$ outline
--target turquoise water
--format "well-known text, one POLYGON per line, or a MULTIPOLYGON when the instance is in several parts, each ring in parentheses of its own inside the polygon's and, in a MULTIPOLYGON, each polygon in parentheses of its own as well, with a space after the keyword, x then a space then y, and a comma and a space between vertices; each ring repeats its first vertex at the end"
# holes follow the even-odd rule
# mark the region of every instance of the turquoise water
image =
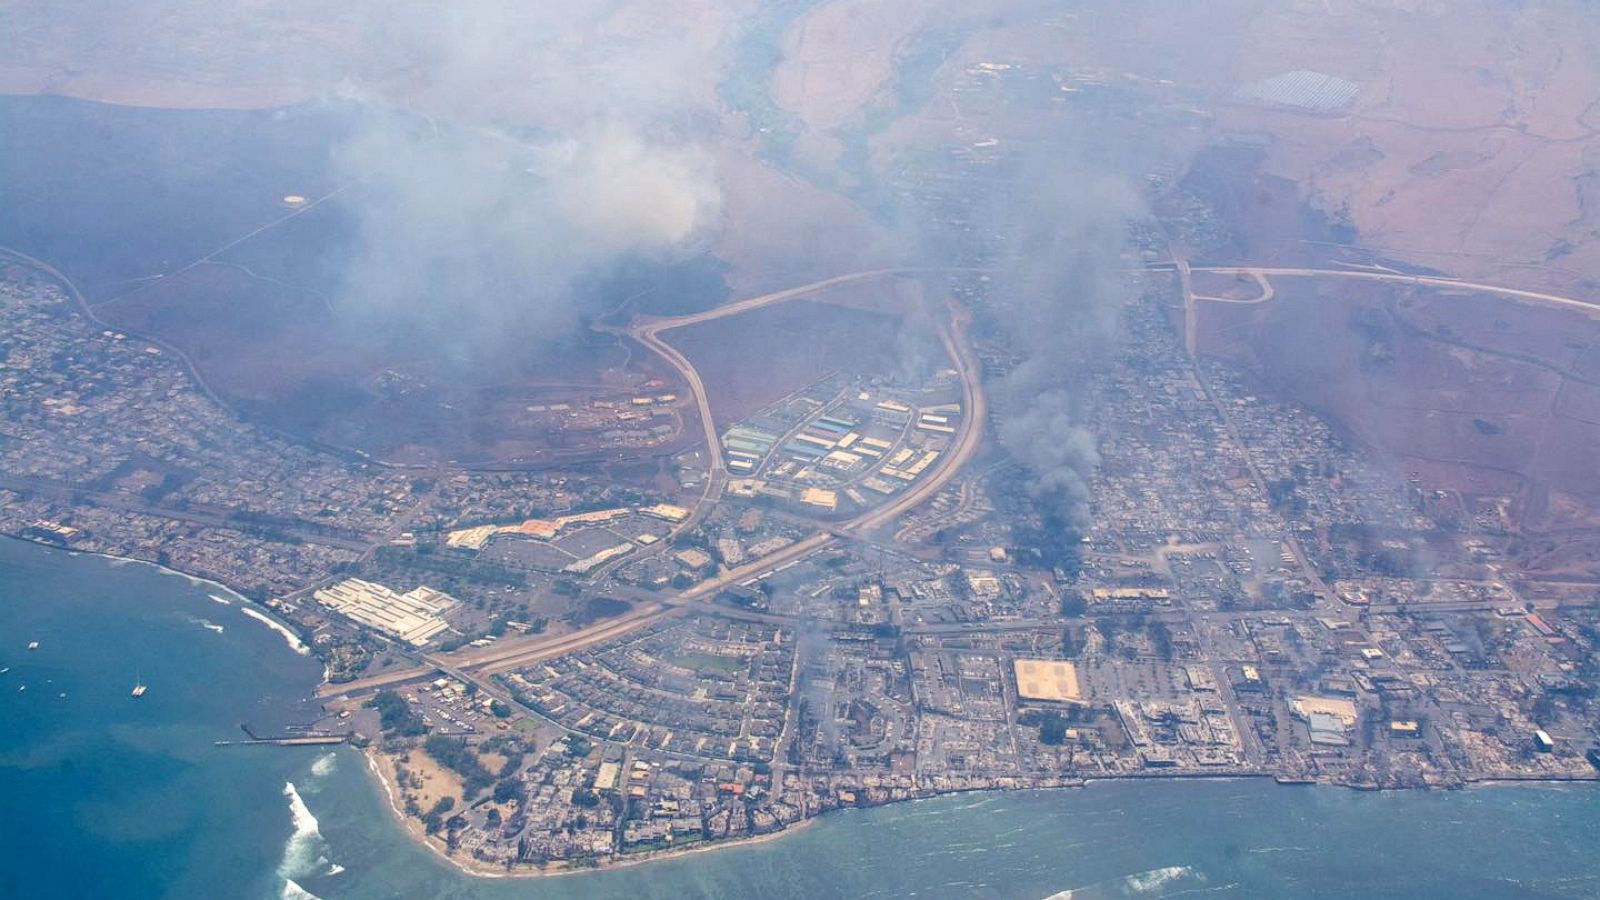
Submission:
POLYGON ((311 717, 305 698, 319 669, 268 628, 207 597, 217 590, 148 568, 0 541, 0 665, 13 669, 0 677, 0 898, 121 897, 522 898, 1051 898, 1155 897, 1300 898, 1600 898, 1600 791, 1588 786, 1491 788, 1446 794, 1369 794, 1258 781, 1101 783, 1080 791, 964 795, 834 815, 779 840, 594 874, 530 880, 470 879, 409 841, 392 821, 357 752, 211 747, 212 740, 236 737, 241 720, 266 730, 311 717), (152 688, 140 701, 127 696, 136 676, 152 688))
POLYGON ((241 614, 238 601, 227 607, 208 598, 215 591, 150 567, 58 552, 0 539, 0 668, 0 687, 0 897, 216 897, 215 885, 230 885, 230 895, 270 895, 282 888, 276 875, 289 829, 289 806, 283 790, 310 759, 256 748, 216 749, 211 741, 239 737, 241 721, 269 730, 312 717, 316 708, 302 699, 321 673, 315 660, 291 652, 285 638, 241 614), (137 701, 128 694, 137 678, 149 684, 149 692, 137 701), (41 643, 37 651, 24 650, 29 640, 41 643))

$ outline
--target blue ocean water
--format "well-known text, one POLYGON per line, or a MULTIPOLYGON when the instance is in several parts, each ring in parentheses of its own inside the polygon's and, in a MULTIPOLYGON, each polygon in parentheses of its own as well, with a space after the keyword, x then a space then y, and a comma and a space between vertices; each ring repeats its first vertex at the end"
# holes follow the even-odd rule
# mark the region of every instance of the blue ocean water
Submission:
POLYGON ((1076 791, 962 795, 832 815, 781 839, 598 873, 534 879, 468 877, 409 839, 393 820, 360 754, 351 749, 214 748, 212 741, 238 736, 241 721, 266 730, 309 719, 319 668, 219 589, 149 568, 0 540, 0 668, 0 781, 0 898, 485 898, 1043 898, 1172 897, 1277 898, 1600 898, 1600 792, 1593 785, 1497 787, 1450 793, 1371 794, 1324 788, 1279 786, 1263 780, 1107 782, 1076 791), (136 677, 151 687, 141 700, 128 696, 136 677))

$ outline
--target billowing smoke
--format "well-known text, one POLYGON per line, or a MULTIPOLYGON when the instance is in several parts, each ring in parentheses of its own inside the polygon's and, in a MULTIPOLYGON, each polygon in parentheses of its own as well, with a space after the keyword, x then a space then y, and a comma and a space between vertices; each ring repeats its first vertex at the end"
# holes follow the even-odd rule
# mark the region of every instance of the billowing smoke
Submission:
POLYGON ((1031 166, 1018 183, 1027 186, 994 212, 1005 244, 988 292, 1002 312, 1000 326, 1021 362, 996 386, 1000 410, 999 436, 1005 449, 1028 472, 1028 489, 1047 525, 1081 528, 1086 525, 1089 479, 1100 461, 1094 436, 1082 424, 1082 380, 1114 349, 1120 309, 1129 291, 1124 253, 1129 245, 1129 227, 1142 212, 1141 198, 1126 179, 1096 171, 1092 165, 1054 158, 1031 166))
POLYGON ((688 136, 693 99, 679 82, 697 49, 676 32, 611 21, 612 4, 532 4, 475 0, 441 9, 401 6, 368 24, 370 42, 390 48, 405 73, 402 87, 389 78, 374 92, 352 85, 348 93, 389 97, 387 104, 370 104, 334 155, 335 169, 352 185, 345 202, 354 215, 355 246, 336 297, 337 312, 381 339, 407 335, 460 357, 483 360, 506 348, 526 349, 570 334, 582 317, 615 305, 603 287, 618 266, 669 265, 701 252, 720 224, 721 196, 712 156, 688 136))
POLYGON ((1061 387, 1028 397, 1025 403, 1018 403, 1000 427, 1000 437, 1010 455, 1025 467, 1030 477, 1028 488, 1031 495, 1045 507, 1041 512, 1060 523, 1082 528, 1086 525, 1086 505, 1090 496, 1089 479, 1100 460, 1094 435, 1078 423, 1072 393, 1061 387))
POLYGON ((896 330, 889 357, 893 364, 892 371, 893 377, 902 384, 915 385, 924 382, 940 368, 949 365, 944 349, 926 327, 907 327, 896 330))
POLYGON ((835 714, 836 693, 834 679, 829 662, 830 637, 826 625, 808 618, 799 625, 796 637, 796 661, 799 693, 808 715, 816 722, 817 736, 823 745, 823 752, 834 755, 840 751, 840 736, 835 714))
POLYGON ((476 355, 493 352, 501 342, 536 342, 569 334, 581 317, 606 301, 592 287, 618 262, 637 260, 671 262, 689 253, 717 220, 721 200, 709 158, 691 146, 652 142, 624 125, 611 124, 577 135, 527 144, 491 130, 435 131, 412 116, 379 112, 342 147, 338 163, 360 181, 353 205, 357 212, 357 250, 345 272, 338 312, 377 329, 409 331, 476 355))

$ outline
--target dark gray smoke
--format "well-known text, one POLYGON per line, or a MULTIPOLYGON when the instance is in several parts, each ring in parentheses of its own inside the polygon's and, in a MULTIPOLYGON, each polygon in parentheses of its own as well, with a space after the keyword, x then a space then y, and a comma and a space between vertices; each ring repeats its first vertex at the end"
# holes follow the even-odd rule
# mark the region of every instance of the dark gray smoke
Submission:
POLYGON ((1028 490, 1045 519, 1080 528, 1087 524, 1088 482, 1099 462, 1094 435, 1081 425, 1082 380, 1114 349, 1120 309, 1128 294, 1127 259, 1130 225, 1144 211, 1141 199, 1129 181, 1087 165, 1054 158, 1030 164, 1019 183, 1025 187, 1000 209, 989 212, 1005 239, 988 294, 1001 311, 1000 326, 1021 362, 995 387, 1000 415, 999 436, 1005 449, 1029 474, 1028 490))
POLYGON ((835 716, 836 689, 830 665, 830 635, 825 624, 806 618, 797 629, 795 653, 799 692, 809 714, 817 723, 819 739, 824 743, 827 753, 837 753, 840 747, 840 736, 835 716))

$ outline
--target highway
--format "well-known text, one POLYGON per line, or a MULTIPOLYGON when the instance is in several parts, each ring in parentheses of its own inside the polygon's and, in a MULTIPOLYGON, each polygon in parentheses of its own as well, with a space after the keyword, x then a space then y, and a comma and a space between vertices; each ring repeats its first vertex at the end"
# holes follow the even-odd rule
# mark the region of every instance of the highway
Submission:
MULTIPOLYGON (((622 616, 563 635, 504 638, 490 646, 425 657, 417 665, 342 684, 327 684, 318 690, 319 697, 353 696, 427 679, 441 670, 492 687, 482 675, 504 672, 603 643, 690 610, 707 611, 709 599, 728 586, 760 578, 848 537, 863 535, 931 498, 953 478, 979 448, 988 408, 981 381, 981 369, 965 340, 967 313, 951 301, 951 324, 941 328, 941 340, 962 381, 963 413, 953 445, 927 477, 895 500, 828 531, 819 532, 766 556, 709 579, 668 598, 639 607, 622 616)), ((832 286, 917 270, 876 270, 841 276, 753 298, 693 315, 647 321, 629 328, 629 335, 667 360, 683 376, 699 408, 712 464, 701 505, 686 523, 697 521, 713 497, 714 486, 726 477, 705 385, 689 360, 658 337, 659 332, 729 316, 802 297, 832 286)))
POLYGON ((906 269, 879 269, 841 275, 788 289, 757 296, 696 313, 681 316, 643 319, 628 328, 628 335, 666 360, 682 377, 695 399, 710 462, 706 497, 712 496, 713 484, 725 478, 726 470, 719 451, 720 442, 704 383, 691 362, 680 352, 658 336, 663 332, 729 317, 813 294, 840 285, 915 271, 906 269))
MULTIPOLYGON (((956 366, 962 382, 964 412, 954 446, 927 480, 893 501, 826 532, 818 532, 786 548, 696 585, 674 596, 579 631, 553 637, 544 636, 503 640, 488 648, 443 656, 438 661, 461 673, 505 671, 611 640, 687 610, 706 612, 714 609, 709 600, 727 586, 766 576, 778 568, 845 539, 863 535, 914 508, 945 487, 979 448, 987 409, 978 366, 965 339, 965 313, 952 305, 952 324, 941 332, 941 340, 956 366)), ((1450 278, 1363 270, 1233 266, 1191 266, 1181 261, 1152 267, 1177 269, 1184 282, 1186 304, 1201 301, 1259 304, 1276 298, 1270 277, 1330 277, 1478 291, 1600 315, 1600 302, 1450 278), (1234 299, 1194 294, 1189 277, 1190 271, 1248 276, 1258 283, 1261 295, 1248 299, 1234 299)), ((913 274, 930 270, 887 269, 848 274, 752 298, 696 314, 642 321, 629 329, 630 336, 660 355, 682 375, 699 409, 711 462, 705 501, 725 476, 718 450, 719 441, 703 380, 686 357, 659 337, 662 332, 730 316, 803 297, 834 286, 891 275, 913 274)), ((436 665, 423 665, 342 685, 325 685, 322 695, 355 694, 424 678, 440 670, 436 665)), ((922 626, 932 631, 970 626, 922 626)))
POLYGON ((576 652, 645 628, 682 613, 680 609, 661 603, 642 607, 621 617, 603 621, 548 642, 510 652, 502 650, 486 660, 471 663, 472 670, 490 674, 508 671, 540 661, 576 652))
MULTIPOLYGON (((832 287, 886 276, 925 273, 938 270, 901 268, 871 270, 837 276, 790 289, 773 292, 689 315, 645 320, 629 328, 630 336, 661 356, 681 374, 695 399, 710 459, 707 496, 711 493, 710 483, 727 477, 720 451, 720 443, 704 382, 687 357, 660 338, 662 332, 715 320, 804 297, 832 287)), ((981 442, 982 427, 966 427, 971 423, 985 421, 987 414, 986 397, 982 391, 980 369, 965 341, 966 313, 951 304, 952 325, 941 329, 940 338, 961 379, 963 392, 963 423, 953 451, 949 452, 936 473, 897 499, 842 526, 843 531, 864 533, 895 518, 936 494, 971 457, 981 442)))
MULTIPOLYGON (((825 532, 820 532, 769 555, 687 589, 670 602, 687 602, 710 596, 730 585, 768 574, 778 567, 831 545, 844 537, 863 535, 931 498, 948 483, 970 459, 980 445, 988 404, 981 384, 981 370, 965 340, 966 313, 952 302, 950 306, 952 323, 941 329, 941 339, 956 368, 962 384, 963 412, 953 447, 927 477, 896 499, 825 532)), ((767 296, 763 305, 800 296, 797 290, 767 296)), ((720 456, 714 443, 709 451, 720 456)), ((839 283, 835 279, 821 284, 839 283)), ((757 307, 742 305, 745 310, 757 307)), ((875 276, 883 273, 866 273, 875 276)))
POLYGON ((0 259, 9 259, 35 269, 58 283, 67 293, 83 315, 93 324, 104 329, 119 331, 154 345, 181 362, 196 385, 206 397, 218 406, 238 418, 244 418, 235 408, 227 403, 205 380, 189 355, 179 348, 163 340, 102 320, 76 284, 63 273, 48 263, 8 247, 0 247, 0 259))
POLYGON ((951 323, 940 330, 940 338, 956 369, 962 385, 963 407, 958 433, 952 449, 946 452, 935 472, 898 498, 859 517, 844 526, 845 530, 863 535, 880 526, 889 522, 935 495, 969 462, 980 445, 987 416, 987 398, 982 385, 981 368, 965 337, 969 313, 951 301, 950 305, 951 323))
POLYGON ((424 657, 421 664, 391 671, 341 684, 324 684, 317 691, 318 696, 359 695, 430 678, 441 669, 458 670, 462 672, 483 671, 504 671, 539 660, 574 652, 648 626, 680 612, 660 602, 638 607, 619 617, 602 621, 586 628, 558 635, 537 635, 502 639, 487 647, 466 649, 424 657))
POLYGON ((720 443, 704 384, 696 369, 680 351, 661 340, 657 335, 658 329, 647 327, 634 331, 633 336, 643 345, 663 358, 680 373, 695 400, 709 459, 708 463, 707 496, 711 494, 712 484, 724 478, 726 473, 720 450, 720 443))
POLYGON ((921 268, 886 268, 844 274, 783 290, 760 295, 687 315, 647 319, 630 329, 630 334, 648 331, 652 333, 684 327, 731 316, 810 295, 832 287, 894 275, 924 274, 941 271, 958 271, 921 268))
MULTIPOLYGON (((1275 293, 1266 279, 1270 277, 1327 277, 1425 286, 1438 288, 1484 292, 1531 302, 1579 310, 1589 315, 1600 315, 1600 301, 1587 300, 1540 292, 1440 276, 1409 275, 1395 272, 1347 269, 1283 268, 1248 266, 1190 266, 1180 263, 1179 270, 1252 277, 1262 286, 1262 296, 1249 299, 1232 299, 1192 294, 1194 300, 1246 304, 1258 304, 1274 299, 1275 293)), ((1168 264, 1162 264, 1153 268, 1165 268, 1168 264)))
POLYGON ((391 469, 409 469, 426 468, 420 465, 390 462, 375 458, 363 452, 322 442, 311 437, 290 432, 256 418, 250 418, 222 397, 205 379, 191 357, 179 347, 161 338, 103 320, 78 287, 62 272, 45 262, 9 247, 0 247, 0 261, 8 260, 34 269, 55 281, 67 292, 86 318, 100 328, 119 332, 154 345, 181 363, 199 390, 218 407, 240 421, 247 421, 255 428, 289 442, 306 447, 339 459, 360 464, 369 463, 391 469))

